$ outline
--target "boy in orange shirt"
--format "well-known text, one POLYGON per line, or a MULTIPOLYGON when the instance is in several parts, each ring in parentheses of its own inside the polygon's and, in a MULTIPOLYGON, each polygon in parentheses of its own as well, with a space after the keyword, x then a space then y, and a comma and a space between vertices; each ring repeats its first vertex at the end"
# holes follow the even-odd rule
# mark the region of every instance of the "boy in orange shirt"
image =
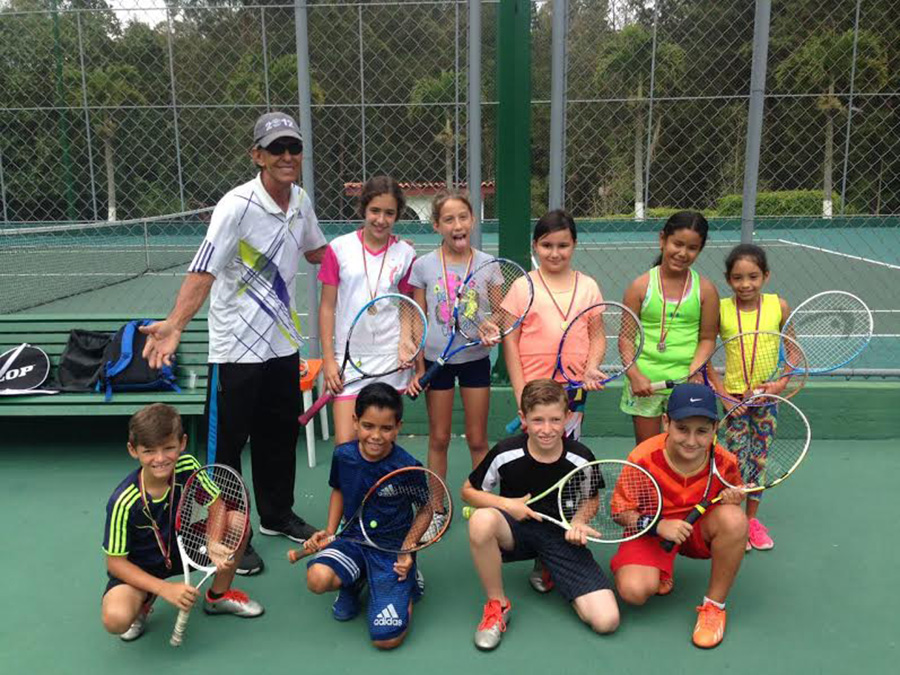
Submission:
POLYGON ((738 485, 742 483, 736 457, 716 442, 718 419, 716 399, 711 389, 701 384, 688 383, 674 387, 665 414, 666 432, 642 442, 630 453, 628 460, 647 469, 658 482, 663 494, 663 507, 660 520, 648 535, 621 544, 611 563, 619 596, 629 604, 642 605, 653 595, 667 595, 673 588, 672 572, 676 555, 712 560, 710 579, 693 633, 693 643, 699 647, 711 649, 723 640, 726 620, 725 601, 744 556, 749 522, 740 506, 745 494, 739 490, 727 488, 714 476, 710 479, 710 453, 714 451, 717 470, 732 484, 738 485), (708 509, 705 515, 692 526, 684 520, 705 495, 709 499, 722 495, 720 503, 708 509), (676 543, 671 551, 663 550, 664 539, 676 543))

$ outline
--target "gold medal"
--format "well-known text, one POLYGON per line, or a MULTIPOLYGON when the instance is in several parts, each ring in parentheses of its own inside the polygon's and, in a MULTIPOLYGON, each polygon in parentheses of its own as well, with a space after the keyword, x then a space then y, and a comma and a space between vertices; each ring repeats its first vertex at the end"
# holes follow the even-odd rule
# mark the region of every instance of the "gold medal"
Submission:
POLYGON ((666 351, 666 345, 665 341, 660 341, 657 345, 657 351, 661 353, 666 351))
POLYGON ((560 325, 562 330, 564 330, 564 331, 568 328, 569 324, 570 323, 566 320, 562 320, 560 325))
POLYGON ((378 312, 376 305, 372 302, 367 309, 368 314, 373 316, 377 314, 378 312))

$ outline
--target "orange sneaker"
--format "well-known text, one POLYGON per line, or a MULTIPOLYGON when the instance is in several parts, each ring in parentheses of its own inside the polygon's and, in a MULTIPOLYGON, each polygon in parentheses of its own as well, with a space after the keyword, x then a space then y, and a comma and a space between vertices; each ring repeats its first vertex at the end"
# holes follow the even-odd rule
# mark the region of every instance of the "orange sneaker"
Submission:
POLYGON ((726 611, 709 602, 705 602, 702 606, 697 607, 698 617, 693 634, 693 643, 698 647, 707 649, 716 647, 723 640, 726 623, 726 611))
POLYGON ((659 584, 658 589, 656 594, 659 596, 665 596, 671 593, 673 589, 674 585, 674 578, 670 576, 666 578, 661 578, 659 584))

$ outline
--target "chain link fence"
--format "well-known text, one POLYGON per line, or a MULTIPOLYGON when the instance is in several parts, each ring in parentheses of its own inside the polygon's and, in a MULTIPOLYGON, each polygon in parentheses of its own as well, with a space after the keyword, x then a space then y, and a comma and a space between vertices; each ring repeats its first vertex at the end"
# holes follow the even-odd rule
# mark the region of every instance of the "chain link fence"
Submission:
MULTIPOLYGON (((481 101, 468 100, 469 4, 468 0, 270 0, 115 0, 0 0, 0 280, 4 288, 0 311, 16 311, 112 283, 179 275, 201 236, 204 212, 230 188, 254 175, 247 151, 253 119, 266 110, 282 110, 312 119, 315 206, 329 236, 350 227, 357 185, 375 173, 390 173, 406 185, 411 202, 400 231, 425 246, 434 241, 426 214, 431 195, 446 183, 466 184, 470 159, 481 160, 486 250, 497 247, 493 189, 495 170, 497 0, 480 2, 481 101), (482 112, 480 156, 469 157, 468 117, 474 105, 482 112), (301 110, 298 81, 308 74, 310 110, 301 110), (114 230, 97 224, 49 232, 47 227, 115 220, 114 230), (308 54, 309 72, 299 72, 300 53, 308 54), (298 31, 301 12, 309 41, 298 31)), ((739 238, 754 38, 754 4, 737 0, 572 0, 532 3, 532 214, 539 217, 550 201, 553 38, 565 43, 562 203, 583 222, 577 266, 595 275, 611 298, 652 262, 657 229, 671 211, 690 207, 706 212, 714 232, 698 266, 725 291, 721 260, 739 238), (552 12, 565 11, 565 31, 554 36, 552 12)), ((900 304, 895 296, 900 260, 900 16, 891 0, 783 0, 772 4, 755 236, 772 253, 772 287, 795 304, 818 290, 834 287, 857 291, 876 311, 877 340, 863 365, 888 369, 900 363, 900 304)))

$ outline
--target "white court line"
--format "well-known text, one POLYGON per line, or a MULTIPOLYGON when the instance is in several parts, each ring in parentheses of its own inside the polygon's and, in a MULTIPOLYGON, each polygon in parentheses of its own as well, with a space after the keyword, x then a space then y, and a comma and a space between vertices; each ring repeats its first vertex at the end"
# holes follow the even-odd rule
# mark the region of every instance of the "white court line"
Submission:
POLYGON ((849 254, 825 248, 782 239, 776 239, 781 243, 792 246, 796 246, 807 249, 830 254, 846 258, 881 266, 896 270, 900 270, 900 266, 864 257, 849 254))

